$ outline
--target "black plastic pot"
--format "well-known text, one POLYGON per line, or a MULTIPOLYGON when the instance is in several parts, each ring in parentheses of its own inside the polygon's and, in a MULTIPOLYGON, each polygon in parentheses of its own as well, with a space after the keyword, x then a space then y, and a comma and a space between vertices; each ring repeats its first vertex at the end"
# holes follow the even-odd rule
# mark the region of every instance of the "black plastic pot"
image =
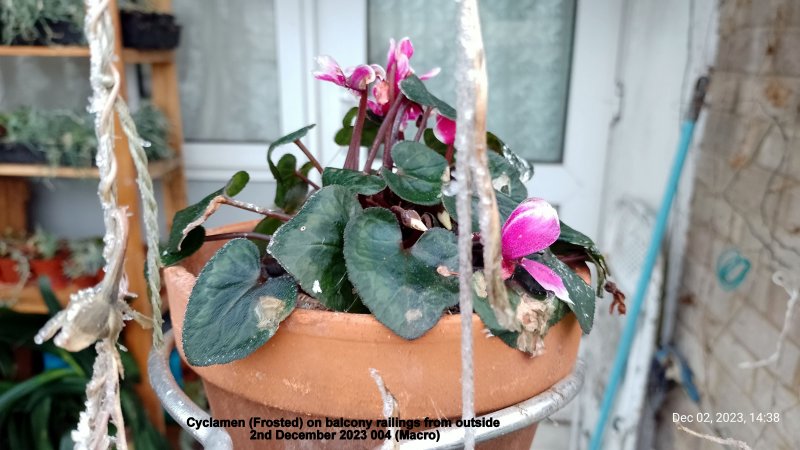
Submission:
POLYGON ((158 50, 174 49, 179 45, 181 26, 175 23, 174 16, 170 14, 152 13, 137 11, 123 11, 120 14, 123 45, 127 48, 158 50))
MULTIPOLYGON (((47 26, 49 29, 49 43, 55 45, 78 45, 84 43, 84 34, 82 30, 73 23, 68 21, 48 21, 47 26)), ((47 37, 47 31, 43 29, 43 34, 47 37)))
POLYGON ((0 163, 38 164, 46 163, 46 158, 44 153, 38 150, 29 148, 28 146, 22 144, 12 143, 0 143, 0 163))

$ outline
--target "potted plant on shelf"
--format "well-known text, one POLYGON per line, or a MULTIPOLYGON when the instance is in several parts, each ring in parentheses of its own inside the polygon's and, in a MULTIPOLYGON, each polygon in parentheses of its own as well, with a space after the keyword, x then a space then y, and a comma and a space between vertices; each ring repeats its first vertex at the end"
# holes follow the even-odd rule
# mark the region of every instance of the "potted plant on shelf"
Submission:
MULTIPOLYGON (((556 210, 543 199, 529 197, 524 182, 533 169, 494 135, 488 134, 489 164, 502 222, 502 249, 505 286, 513 310, 497 311, 488 303, 476 220, 461 224, 455 210, 456 175, 452 164, 459 154, 454 144, 456 110, 429 92, 423 81, 437 72, 416 76, 408 64, 414 48, 408 38, 391 43, 386 67, 364 64, 343 71, 331 57, 320 57, 316 78, 342 86, 358 97, 358 106, 347 113, 335 140, 349 145, 343 168, 321 166, 301 141, 313 124, 272 142, 266 158, 276 182, 275 209, 267 209, 234 199, 250 180, 246 172, 237 172, 225 186, 176 214, 163 258, 171 316, 179 350, 204 380, 214 415, 221 417, 332 417, 381 419, 381 399, 368 370, 377 369, 399 405, 400 419, 453 418, 460 417, 460 355, 456 232, 463 225, 474 229, 475 410, 481 414, 507 407, 544 391, 573 370, 581 334, 591 331, 595 306, 595 290, 588 283, 587 261, 596 265, 596 294, 602 294, 608 272, 603 257, 589 238, 559 221, 556 210), (206 231, 203 222, 224 204, 261 214, 264 219, 206 231), (309 160, 300 164, 292 151, 278 157, 278 150, 291 143, 309 160), (312 169, 322 174, 320 186, 308 179, 312 169), (365 165, 361 166, 361 147, 368 148, 365 165)), ((249 448, 249 430, 230 428, 236 448, 249 448)), ((532 428, 504 446, 529 445, 532 428)))
POLYGON ((20 240, 12 236, 8 235, 0 239, 0 284, 24 284, 30 276, 30 269, 28 260, 21 249, 20 240))
MULTIPOLYGON (((22 108, 12 112, 0 115, 0 162, 41 164, 47 162, 52 166, 91 167, 94 163, 97 145, 91 116, 87 113, 61 109, 47 110, 40 110, 32 108, 22 108)), ((141 136, 150 144, 144 148, 149 161, 156 161, 172 157, 173 153, 167 142, 168 122, 162 112, 150 103, 146 102, 132 115, 141 136)))
POLYGON ((84 42, 83 27, 84 7, 82 0, 21 0, 13 2, 4 2, 0 7, 0 23, 3 45, 79 45, 84 42))
MULTIPOLYGON (((22 351, 28 352, 36 363, 31 367, 20 367, 4 358, 0 364, 0 449, 40 449, 73 448, 71 433, 79 422, 79 416, 84 407, 86 386, 90 381, 96 354, 92 347, 78 352, 69 352, 49 341, 37 345, 33 338, 47 321, 61 310, 61 306, 48 285, 40 280, 39 286, 42 297, 48 309, 48 314, 26 314, 0 307, 0 355, 10 355, 22 351), (21 369, 27 372, 33 369, 34 373, 24 376, 21 369)), ((124 351, 120 356, 126 377, 120 385, 121 407, 130 440, 136 442, 136 448, 158 450, 170 448, 166 438, 156 430, 149 419, 135 391, 136 386, 140 379, 140 371, 130 354, 124 351)))
POLYGON ((62 242, 54 235, 37 226, 36 230, 27 241, 25 245, 31 271, 36 278, 47 276, 52 286, 58 289, 66 287, 69 283, 64 272, 64 264, 66 257, 66 253, 62 242))
POLYGON ((103 267, 105 263, 103 255, 103 247, 102 238, 87 238, 89 239, 73 240, 67 242, 67 246, 70 254, 64 264, 64 272, 68 279, 78 288, 82 289, 96 285, 103 277, 103 267))
POLYGON ((148 0, 132 1, 124 1, 120 6, 120 19, 122 31, 122 39, 124 47, 148 50, 167 50, 177 48, 180 38, 181 26, 176 23, 174 15, 167 13, 162 13, 155 10, 148 0))

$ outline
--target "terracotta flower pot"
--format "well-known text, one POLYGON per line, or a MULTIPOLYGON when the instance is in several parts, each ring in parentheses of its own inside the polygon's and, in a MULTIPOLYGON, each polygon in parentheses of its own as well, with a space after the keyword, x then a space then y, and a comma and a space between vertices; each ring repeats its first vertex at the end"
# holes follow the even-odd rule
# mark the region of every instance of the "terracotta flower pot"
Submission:
POLYGON ((47 276, 49 279, 52 287, 56 289, 62 289, 69 285, 69 279, 64 275, 63 266, 65 258, 60 256, 55 257, 50 259, 30 259, 31 272, 37 277, 47 276))
POLYGON ((72 284, 79 289, 82 289, 94 286, 100 282, 104 277, 104 273, 102 269, 94 275, 83 275, 72 279, 72 284))
POLYGON ((14 284, 19 282, 20 276, 17 270, 17 262, 10 258, 0 258, 0 283, 14 284))
MULTIPOLYGON (((434 328, 417 340, 408 341, 396 335, 370 315, 296 309, 280 326, 275 336, 248 357, 228 364, 192 368, 203 378, 214 417, 219 419, 296 417, 323 418, 383 419, 380 393, 369 373, 371 368, 377 369, 399 404, 401 419, 458 418, 461 413, 460 319, 458 315, 444 316, 434 328)), ((475 408, 478 415, 498 410, 539 394, 570 373, 575 363, 582 331, 571 313, 550 330, 545 339, 546 351, 542 356, 532 358, 505 345, 498 337, 486 337, 481 320, 473 313, 475 377, 475 408)), ((165 278, 177 348, 183 357, 182 326, 189 295, 203 264, 224 242, 209 242, 183 265, 165 269, 165 278)), ((381 445, 376 441, 252 441, 249 428, 230 427, 235 449, 260 448, 371 448, 381 445)), ((535 429, 535 425, 490 442, 488 448, 529 448, 535 429)), ((219 228, 214 233, 251 229, 254 224, 248 223, 219 228)), ((322 426, 321 430, 332 431, 338 428, 322 426)))

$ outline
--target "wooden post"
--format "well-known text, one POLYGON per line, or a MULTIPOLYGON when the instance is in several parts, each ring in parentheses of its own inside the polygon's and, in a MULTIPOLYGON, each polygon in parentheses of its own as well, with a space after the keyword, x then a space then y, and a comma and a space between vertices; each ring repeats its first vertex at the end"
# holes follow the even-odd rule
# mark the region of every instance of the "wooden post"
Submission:
POLYGON ((162 63, 153 63, 152 68, 152 101, 165 115, 169 123, 168 143, 175 152, 175 156, 179 161, 179 165, 167 176, 163 177, 164 203, 167 228, 171 227, 171 222, 175 211, 185 208, 187 203, 186 188, 186 182, 183 167, 182 148, 183 136, 180 107, 178 92, 177 69, 174 61, 162 63))
MULTIPOLYGON (((116 183, 119 206, 127 206, 131 217, 128 239, 127 255, 125 263, 125 269, 129 282, 129 290, 138 296, 133 302, 132 307, 146 316, 152 316, 152 310, 147 293, 147 286, 144 275, 145 249, 143 245, 139 196, 136 180, 136 170, 129 150, 127 138, 123 130, 117 114, 115 112, 114 143, 114 152, 117 160, 118 170, 116 183)), ((166 431, 162 406, 149 384, 147 360, 152 344, 152 335, 150 330, 146 330, 133 320, 126 324, 123 341, 139 367, 142 378, 137 387, 137 391, 150 419, 160 432, 166 431)), ((109 7, 116 36, 114 53, 118 56, 115 65, 120 74, 120 95, 126 99, 126 86, 124 62, 122 58, 122 44, 119 12, 116 0, 110 0, 109 7)))
POLYGON ((0 235, 10 231, 24 233, 28 231, 27 214, 27 204, 30 197, 29 181, 24 179, 5 177, 0 177, 0 235))

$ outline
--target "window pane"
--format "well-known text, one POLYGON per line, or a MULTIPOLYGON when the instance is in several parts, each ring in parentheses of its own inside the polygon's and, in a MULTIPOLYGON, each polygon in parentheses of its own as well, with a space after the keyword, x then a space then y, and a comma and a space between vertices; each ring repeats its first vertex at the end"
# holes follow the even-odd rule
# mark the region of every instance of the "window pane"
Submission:
POLYGON ((280 129, 277 60, 273 0, 238 0, 233 6, 228 2, 213 0, 173 0, 175 13, 183 27, 178 57, 183 122, 186 139, 192 141, 268 141, 279 136, 280 129))
MULTIPOLYGON (((531 160, 542 162, 559 162, 562 158, 567 96, 576 0, 481 0, 480 4, 481 22, 486 53, 490 89, 488 127, 518 153, 531 160)), ((410 37, 415 45, 415 53, 411 61, 416 73, 421 74, 436 66, 442 67, 442 73, 427 83, 432 92, 450 104, 455 105, 454 78, 457 3, 451 0, 369 0, 368 33, 370 62, 385 64, 389 38, 410 37)))

